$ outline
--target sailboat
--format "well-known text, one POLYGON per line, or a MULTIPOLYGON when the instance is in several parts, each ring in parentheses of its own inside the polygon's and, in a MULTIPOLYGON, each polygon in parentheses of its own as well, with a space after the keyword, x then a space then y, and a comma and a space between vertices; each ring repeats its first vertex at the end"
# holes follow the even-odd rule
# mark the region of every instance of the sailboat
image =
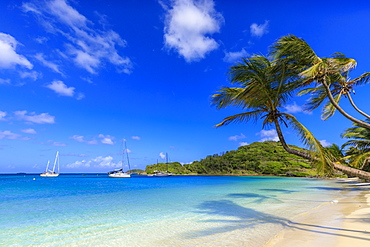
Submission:
POLYGON ((124 149, 122 153, 122 168, 113 170, 113 171, 108 172, 108 176, 114 178, 130 178, 131 176, 131 174, 126 172, 124 172, 124 160, 125 152, 127 157, 127 162, 130 170, 131 170, 129 160, 126 143, 126 139, 123 139, 124 145, 124 149))
POLYGON ((59 151, 57 151, 56 154, 55 161, 54 159, 54 164, 52 170, 49 169, 49 167, 50 161, 48 161, 45 172, 40 174, 40 176, 45 177, 55 177, 59 176, 60 173, 59 168, 59 151), (57 173, 55 170, 57 167, 57 173))
POLYGON ((169 172, 168 171, 168 155, 166 152, 166 157, 167 171, 156 171, 154 175, 154 176, 159 177, 165 177, 170 176, 173 174, 169 172))

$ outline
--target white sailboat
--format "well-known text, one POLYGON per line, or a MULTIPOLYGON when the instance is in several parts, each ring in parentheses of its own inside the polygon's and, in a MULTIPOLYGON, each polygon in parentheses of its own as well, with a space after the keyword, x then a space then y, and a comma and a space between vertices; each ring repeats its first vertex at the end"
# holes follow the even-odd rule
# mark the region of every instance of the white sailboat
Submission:
POLYGON ((114 178, 130 178, 131 176, 131 174, 126 172, 124 172, 124 157, 126 152, 128 167, 129 165, 129 170, 131 170, 129 160, 126 143, 126 139, 123 139, 124 143, 124 148, 122 154, 122 168, 113 170, 113 171, 108 172, 108 176, 114 178))
POLYGON ((59 176, 60 172, 59 157, 59 151, 57 151, 52 170, 49 169, 49 167, 50 161, 48 161, 45 172, 40 174, 40 176, 45 177, 55 177, 59 176), (57 173, 55 170, 57 167, 57 173))
POLYGON ((168 155, 166 152, 166 157, 167 171, 155 171, 155 172, 154 176, 159 177, 163 177, 172 176, 172 173, 168 172, 168 155))

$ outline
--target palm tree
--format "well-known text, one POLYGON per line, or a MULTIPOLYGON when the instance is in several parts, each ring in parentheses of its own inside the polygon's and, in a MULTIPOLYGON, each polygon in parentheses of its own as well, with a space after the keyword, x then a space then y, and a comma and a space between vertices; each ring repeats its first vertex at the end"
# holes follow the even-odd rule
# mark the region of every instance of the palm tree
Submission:
POLYGON ((301 87, 307 86, 315 82, 319 86, 314 88, 303 90, 300 94, 309 93, 314 95, 308 108, 311 110, 317 108, 327 97, 331 103, 325 105, 325 109, 323 117, 325 119, 329 117, 333 114, 335 109, 348 119, 362 127, 370 129, 370 124, 360 120, 350 115, 339 106, 339 101, 342 95, 347 96, 354 108, 363 115, 368 117, 368 115, 359 109, 354 103, 350 94, 354 85, 366 83, 370 80, 370 73, 366 73, 359 77, 353 80, 348 80, 348 74, 357 64, 355 60, 344 56, 343 54, 337 53, 329 58, 321 58, 317 56, 313 50, 304 40, 293 35, 289 35, 281 38, 271 47, 271 54, 277 62, 283 66, 289 65, 290 69, 295 70, 298 75, 302 78, 301 87))
POLYGON ((274 124, 280 141, 284 149, 288 152, 316 162, 318 171, 326 173, 331 172, 333 168, 352 176, 357 176, 370 181, 370 173, 342 165, 331 160, 333 156, 321 146, 320 142, 313 136, 311 132, 300 123, 297 120, 293 115, 282 112, 281 108, 286 104, 299 85, 296 70, 290 68, 290 64, 277 63, 264 56, 255 55, 249 58, 243 58, 241 62, 231 67, 229 73, 231 78, 231 82, 236 87, 222 87, 213 97, 212 103, 219 109, 231 106, 236 106, 242 108, 246 112, 227 117, 220 123, 215 126, 218 127, 234 123, 247 122, 253 120, 263 119, 263 127, 274 124), (298 133, 302 142, 315 152, 308 153, 292 149, 287 144, 282 133, 281 123, 288 127, 288 124, 295 129, 298 133))
MULTIPOLYGON (((345 130, 345 132, 340 137, 350 139, 350 140, 343 144, 341 148, 349 147, 349 149, 346 153, 346 157, 350 162, 351 165, 355 167, 360 169, 364 169, 368 165, 370 161, 370 130, 359 126, 356 124, 354 124, 354 127, 349 128, 345 130)), ((366 122, 370 122, 369 118, 366 122)))
POLYGON ((239 86, 235 87, 224 87, 213 96, 212 103, 219 109, 229 106, 237 106, 242 108, 245 112, 225 118, 222 122, 215 126, 218 127, 235 122, 245 122, 253 120, 263 119, 263 127, 271 124, 275 126, 280 141, 285 150, 292 154, 311 160, 316 161, 319 172, 329 173, 332 169, 332 163, 328 158, 327 153, 318 140, 292 115, 281 111, 282 107, 286 104, 293 94, 296 87, 297 83, 293 83, 299 78, 295 78, 295 74, 291 74, 289 69, 283 70, 278 70, 274 62, 270 61, 267 57, 259 55, 255 55, 249 58, 243 58, 241 62, 230 68, 231 83, 239 86), (288 146, 282 133, 281 124, 288 126, 288 124, 296 130, 304 144, 317 152, 308 153, 293 149, 288 146))

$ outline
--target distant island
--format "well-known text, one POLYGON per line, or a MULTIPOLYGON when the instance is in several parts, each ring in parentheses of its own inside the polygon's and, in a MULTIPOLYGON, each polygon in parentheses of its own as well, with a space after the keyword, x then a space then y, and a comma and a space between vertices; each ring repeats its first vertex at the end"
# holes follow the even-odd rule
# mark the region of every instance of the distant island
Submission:
MULTIPOLYGON (((145 173, 148 174, 152 174, 156 171, 168 171, 174 174, 183 175, 264 175, 287 176, 305 177, 318 175, 312 164, 307 160, 295 155, 287 153, 279 142, 267 141, 265 142, 256 142, 249 145, 242 146, 235 150, 219 154, 210 155, 205 158, 190 164, 181 165, 179 162, 164 163, 160 163, 146 166, 145 173)), ((292 148, 299 150, 304 150, 304 149, 291 145, 292 148)))

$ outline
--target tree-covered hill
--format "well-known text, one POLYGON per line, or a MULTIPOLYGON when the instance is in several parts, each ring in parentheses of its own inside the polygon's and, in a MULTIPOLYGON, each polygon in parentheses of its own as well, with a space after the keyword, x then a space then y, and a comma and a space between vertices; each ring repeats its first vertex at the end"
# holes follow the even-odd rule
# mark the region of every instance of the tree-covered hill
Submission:
MULTIPOLYGON (((256 142, 249 145, 239 147, 237 150, 229 151, 222 154, 218 154, 210 155, 205 158, 182 166, 179 162, 168 163, 170 164, 161 163, 147 166, 145 171, 149 174, 155 171, 165 171, 167 170, 175 174, 201 174, 208 175, 212 174, 216 175, 220 174, 259 175, 303 176, 312 176, 317 174, 310 163, 306 160, 296 155, 290 154, 283 149, 282 145, 278 142, 266 141, 268 142, 256 142)), ((292 145, 291 147, 298 150, 304 150, 300 148, 292 145)))

